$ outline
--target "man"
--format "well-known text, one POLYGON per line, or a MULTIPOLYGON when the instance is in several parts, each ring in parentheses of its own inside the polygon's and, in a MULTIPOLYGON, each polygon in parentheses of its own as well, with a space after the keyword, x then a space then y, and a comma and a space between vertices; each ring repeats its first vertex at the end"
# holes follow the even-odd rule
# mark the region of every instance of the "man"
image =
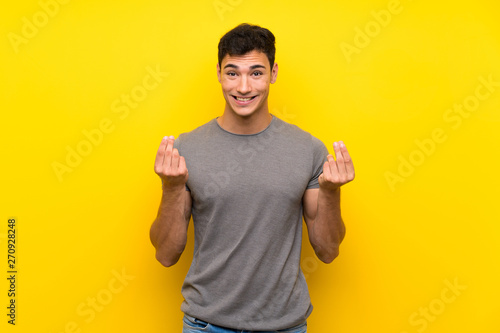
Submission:
POLYGON ((275 50, 275 37, 268 29, 242 23, 220 39, 217 72, 226 103, 223 114, 190 132, 181 134, 175 141, 173 135, 162 140, 155 161, 155 172, 161 177, 163 193, 157 217, 151 227, 151 240, 156 249, 156 258, 167 268, 177 262, 186 245, 188 224, 192 213, 195 232, 194 257, 182 288, 184 299, 181 309, 184 313, 184 332, 238 332, 244 331, 291 332, 306 332, 308 318, 312 309, 306 282, 300 267, 300 259, 303 216, 307 226, 310 242, 319 259, 328 264, 336 258, 346 230, 340 212, 340 187, 354 178, 354 167, 345 145, 340 141, 333 144, 336 161, 321 141, 294 125, 288 124, 270 113, 268 107, 269 86, 276 81, 279 66, 274 62, 275 50))

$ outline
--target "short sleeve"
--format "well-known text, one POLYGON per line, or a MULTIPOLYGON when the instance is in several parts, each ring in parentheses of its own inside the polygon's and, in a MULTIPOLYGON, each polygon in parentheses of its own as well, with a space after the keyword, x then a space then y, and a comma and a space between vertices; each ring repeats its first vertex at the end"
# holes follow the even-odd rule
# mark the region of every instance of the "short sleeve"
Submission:
MULTIPOLYGON (((183 156, 181 146, 181 140, 182 134, 177 138, 175 139, 173 148, 174 148, 178 149, 180 157, 181 156, 183 156)), ((187 191, 191 191, 186 183, 185 187, 187 191)))
POLYGON ((322 141, 312 136, 311 138, 312 154, 312 177, 310 180, 306 189, 319 188, 319 177, 323 171, 323 165, 327 160, 327 155, 329 154, 328 150, 325 145, 322 141))

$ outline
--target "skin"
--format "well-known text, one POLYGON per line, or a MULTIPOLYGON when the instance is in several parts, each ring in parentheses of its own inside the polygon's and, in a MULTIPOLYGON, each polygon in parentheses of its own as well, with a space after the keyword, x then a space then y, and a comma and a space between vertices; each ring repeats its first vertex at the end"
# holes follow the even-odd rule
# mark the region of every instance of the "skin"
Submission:
MULTIPOLYGON (((258 51, 253 51, 241 56, 224 56, 221 65, 217 64, 217 74, 226 102, 223 115, 217 119, 220 126, 230 132, 240 134, 250 134, 260 132, 268 126, 272 118, 268 108, 268 98, 270 85, 276 82, 279 67, 276 63, 271 67, 266 55, 258 51), (253 98, 250 102, 238 103, 234 97, 253 98)), ((157 216, 151 227, 150 234, 151 241, 156 249, 156 259, 165 266, 171 266, 179 260, 187 241, 187 229, 191 215, 192 199, 189 192, 184 189, 189 176, 184 157, 180 156, 178 150, 173 148, 174 136, 169 136, 162 139, 155 160, 155 171, 162 180, 163 193, 157 216)), ((318 258, 325 263, 330 263, 338 256, 340 244, 345 236, 345 226, 341 216, 340 205, 340 187, 353 180, 355 176, 353 162, 343 141, 333 142, 334 156, 329 154, 323 166, 323 172, 319 178, 319 189, 309 189, 305 191, 302 199, 304 220, 308 228, 309 240, 318 258)))
POLYGON ((231 133, 248 134, 256 133, 266 128, 269 124, 272 118, 269 112, 268 105, 268 98, 270 85, 276 82, 278 71, 278 64, 274 63, 272 70, 267 56, 263 53, 258 51, 253 51, 241 56, 234 56, 226 55, 219 66, 217 63, 217 76, 222 88, 223 95, 226 101, 224 112, 222 116, 217 119, 220 126, 231 133), (240 97, 254 97, 249 105, 238 105, 235 96, 240 97))
POLYGON ((304 192, 303 201, 304 220, 307 226, 310 242, 318 258, 325 263, 330 263, 339 255, 339 246, 345 236, 345 226, 341 216, 340 193, 341 186, 353 180, 355 175, 353 163, 351 158, 343 141, 333 143, 334 152, 336 159, 331 154, 327 155, 327 161, 323 166, 323 172, 319 177, 319 189, 309 189, 304 192))
POLYGON ((150 229, 150 239, 156 250, 156 259, 163 265, 167 267, 174 265, 179 259, 185 247, 187 240, 187 229, 191 215, 192 199, 189 191, 184 188, 188 178, 188 172, 184 157, 180 156, 177 149, 173 149, 174 137, 164 137, 160 144, 155 161, 155 171, 160 177, 162 181, 162 196, 157 216, 150 229))

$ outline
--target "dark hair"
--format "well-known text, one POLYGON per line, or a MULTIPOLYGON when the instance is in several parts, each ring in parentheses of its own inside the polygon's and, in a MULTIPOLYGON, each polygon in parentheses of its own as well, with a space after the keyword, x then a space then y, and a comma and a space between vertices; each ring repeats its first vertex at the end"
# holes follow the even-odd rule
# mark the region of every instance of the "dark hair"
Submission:
POLYGON ((244 55, 254 50, 255 50, 265 53, 272 69, 274 64, 276 48, 275 47, 275 38, 271 31, 268 30, 257 25, 251 25, 246 23, 242 23, 225 34, 220 40, 218 46, 218 58, 219 66, 221 66, 222 60, 227 54, 234 56, 244 55))

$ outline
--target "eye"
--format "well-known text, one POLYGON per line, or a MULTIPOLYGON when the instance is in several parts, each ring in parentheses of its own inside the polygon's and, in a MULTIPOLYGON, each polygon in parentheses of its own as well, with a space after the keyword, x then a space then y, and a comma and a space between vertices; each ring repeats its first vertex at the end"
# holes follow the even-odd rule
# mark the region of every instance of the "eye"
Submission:
POLYGON ((251 74, 255 76, 260 76, 264 74, 260 71, 256 71, 251 74))
POLYGON ((236 73, 234 72, 228 72, 225 74, 232 77, 236 76, 236 73))

